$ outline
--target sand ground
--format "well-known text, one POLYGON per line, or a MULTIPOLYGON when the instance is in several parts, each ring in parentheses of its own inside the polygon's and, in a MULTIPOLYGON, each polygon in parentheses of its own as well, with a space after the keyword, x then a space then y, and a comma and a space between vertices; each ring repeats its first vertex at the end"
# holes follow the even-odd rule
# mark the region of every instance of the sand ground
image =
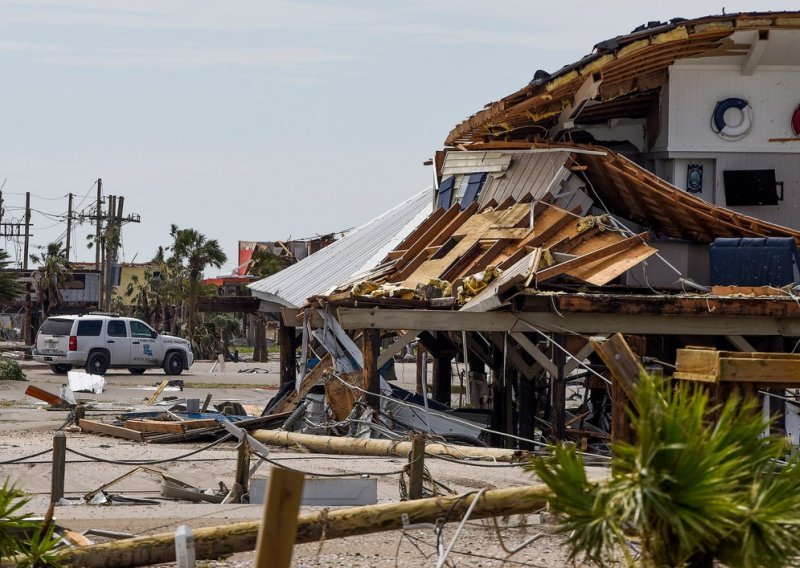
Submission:
MULTIPOLYGON (((66 472, 66 495, 70 504, 56 507, 57 522, 74 530, 101 529, 145 535, 174 531, 182 523, 194 528, 222 525, 261 518, 261 505, 215 505, 160 500, 160 476, 142 471, 113 487, 112 492, 130 497, 157 498, 158 505, 85 505, 82 496, 133 469, 132 465, 96 462, 68 453, 66 472)), ((541 524, 538 515, 500 519, 500 538, 491 521, 470 521, 448 557, 456 566, 569 566, 560 537, 552 535, 552 526, 541 524), (508 551, 536 535, 541 535, 535 542, 510 556, 502 548, 501 537, 508 551)), ((110 461, 137 459, 170 460, 155 467, 183 481, 202 488, 218 488, 221 482, 230 487, 234 478, 236 452, 233 443, 224 443, 186 459, 169 459, 200 448, 206 444, 144 444, 79 432, 67 432, 67 448, 110 461)), ((432 529, 419 529, 407 532, 395 531, 296 546, 293 566, 415 567, 436 565, 436 535, 432 529)), ((23 394, 29 383, 56 393, 64 380, 35 362, 22 362, 29 382, 0 382, 0 462, 50 449, 54 431, 63 424, 67 412, 45 410, 43 404, 23 394)), ((162 395, 204 399, 211 392, 214 400, 236 400, 254 412, 261 409, 278 387, 277 363, 227 363, 224 372, 210 372, 213 363, 199 360, 184 376, 185 391, 168 391, 162 395), (259 368, 259 373, 239 372, 259 368)), ((486 487, 514 487, 536 482, 530 473, 519 467, 475 467, 435 460, 426 460, 433 478, 460 494, 486 487)), ((270 456, 309 473, 376 473, 400 470, 406 461, 399 458, 359 458, 310 454, 275 448, 270 456)), ((78 394, 81 398, 104 402, 116 409, 140 407, 165 375, 157 370, 136 377, 124 371, 111 371, 106 378, 106 389, 102 395, 78 394)), ((0 478, 12 480, 31 497, 27 510, 40 516, 46 510, 50 491, 50 455, 45 455, 25 464, 0 465, 0 478)), ((399 502, 398 475, 378 476, 378 503, 399 502)), ((252 566, 253 553, 244 553, 204 564, 208 566, 252 566)), ((414 365, 398 365, 397 373, 400 385, 413 389, 414 365)), ((439 538, 447 545, 455 532, 456 523, 447 525, 439 538)), ((87 418, 109 418, 119 411, 89 411, 87 418)), ((253 477, 268 477, 270 469, 262 465, 253 477)))

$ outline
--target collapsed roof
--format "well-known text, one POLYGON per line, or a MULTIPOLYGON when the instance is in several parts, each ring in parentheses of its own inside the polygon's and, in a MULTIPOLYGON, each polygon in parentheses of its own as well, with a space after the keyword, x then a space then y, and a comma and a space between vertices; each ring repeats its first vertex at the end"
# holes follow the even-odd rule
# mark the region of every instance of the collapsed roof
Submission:
MULTIPOLYGON (((455 127, 446 138, 445 146, 457 146, 502 140, 532 140, 545 134, 564 117, 575 118, 579 112, 581 124, 604 123, 617 116, 622 108, 626 118, 658 117, 658 91, 667 81, 668 68, 678 59, 731 55, 745 57, 753 44, 743 43, 734 32, 767 33, 771 30, 800 29, 800 12, 766 12, 712 16, 691 20, 675 19, 668 23, 653 22, 625 36, 620 36, 597 44, 592 53, 552 74, 539 71, 530 83, 514 93, 490 104, 455 127)), ((792 47, 775 42, 766 48, 784 54, 792 47)))
POLYGON ((433 295, 456 297, 461 286, 463 310, 492 309, 499 305, 490 297, 509 287, 537 289, 557 282, 581 286, 607 286, 636 265, 657 254, 657 239, 681 239, 704 245, 719 237, 790 237, 800 242, 800 231, 775 225, 710 204, 671 185, 612 150, 595 147, 558 146, 538 144, 525 150, 449 152, 444 160, 437 209, 388 254, 377 268, 364 276, 371 286, 344 285, 330 299, 339 300, 353 296, 369 296, 372 303, 392 305, 394 299, 431 300, 431 282, 444 290, 433 295), (484 286, 496 277, 492 286, 484 286))

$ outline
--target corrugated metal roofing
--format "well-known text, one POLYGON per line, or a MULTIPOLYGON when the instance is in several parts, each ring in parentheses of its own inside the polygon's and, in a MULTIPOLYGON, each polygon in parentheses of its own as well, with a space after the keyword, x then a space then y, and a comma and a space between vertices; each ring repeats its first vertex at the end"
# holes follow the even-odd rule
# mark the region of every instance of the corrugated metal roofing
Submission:
POLYGON ((297 263, 275 274, 249 285, 253 295, 265 301, 289 307, 300 307, 309 297, 326 292, 337 285, 346 281, 355 275, 375 267, 395 245, 408 235, 414 228, 432 212, 432 189, 428 188, 405 201, 353 231, 348 235, 297 263))
POLYGON ((513 197, 518 201, 522 199, 524 195, 531 194, 534 200, 541 199, 550 187, 560 170, 566 163, 570 156, 569 148, 559 149, 535 150, 509 153, 514 157, 504 177, 496 178, 490 175, 479 197, 479 206, 484 208, 493 198, 498 205, 502 203, 509 197, 513 197))

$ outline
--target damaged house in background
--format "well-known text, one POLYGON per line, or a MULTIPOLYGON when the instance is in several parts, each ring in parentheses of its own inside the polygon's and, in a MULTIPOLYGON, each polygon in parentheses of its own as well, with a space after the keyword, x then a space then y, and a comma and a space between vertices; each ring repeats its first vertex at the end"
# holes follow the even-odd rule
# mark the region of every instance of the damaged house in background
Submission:
POLYGON ((265 413, 294 412, 287 428, 401 438, 406 430, 422 430, 500 446, 531 447, 530 440, 571 438, 600 448, 622 414, 616 377, 595 350, 610 334, 625 334, 641 362, 671 375, 674 361, 686 346, 750 354, 750 360, 767 367, 775 358, 790 362, 761 381, 766 410, 784 415, 773 427, 785 430, 797 445, 800 428, 792 387, 800 387, 800 363, 790 357, 800 337, 800 303, 797 296, 800 189, 800 13, 751 13, 654 23, 597 45, 589 56, 552 74, 541 71, 524 88, 490 105, 456 126, 432 161, 437 186, 420 197, 417 209, 376 230, 382 236, 368 247, 350 235, 284 271, 250 286, 265 311, 281 311, 281 391, 265 413), (418 393, 409 393, 391 386, 391 359, 411 342, 417 342, 418 393), (453 408, 453 364, 471 411, 457 415, 453 408), (425 351, 433 358, 429 392, 425 351), (520 437, 486 436, 485 423, 494 431, 520 437))

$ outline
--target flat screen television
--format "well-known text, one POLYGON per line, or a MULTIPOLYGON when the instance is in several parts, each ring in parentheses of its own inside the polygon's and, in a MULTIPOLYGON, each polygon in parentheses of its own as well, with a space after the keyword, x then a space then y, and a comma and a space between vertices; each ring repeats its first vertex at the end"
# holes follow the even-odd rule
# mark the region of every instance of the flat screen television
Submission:
POLYGON ((723 172, 724 186, 727 206, 776 205, 779 199, 774 168, 762 170, 727 170, 723 172))

